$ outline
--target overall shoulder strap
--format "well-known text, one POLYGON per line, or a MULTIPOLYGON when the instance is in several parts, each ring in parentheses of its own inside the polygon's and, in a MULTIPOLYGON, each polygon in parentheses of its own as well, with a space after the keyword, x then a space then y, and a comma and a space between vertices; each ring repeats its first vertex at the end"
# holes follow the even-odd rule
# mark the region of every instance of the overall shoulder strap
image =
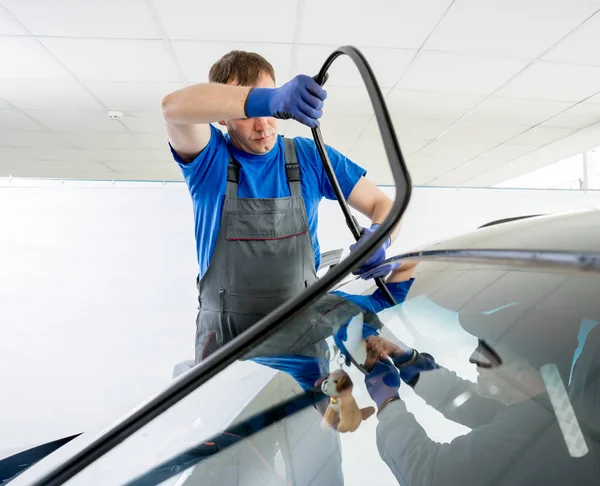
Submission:
POLYGON ((296 152, 295 144, 293 139, 284 137, 284 152, 286 164, 286 173, 291 193, 293 197, 302 197, 301 192, 301 186, 300 169, 296 152))
POLYGON ((228 163, 227 174, 227 183, 226 198, 236 198, 238 191, 238 186, 240 167, 239 163, 235 160, 230 153, 230 158, 228 163))

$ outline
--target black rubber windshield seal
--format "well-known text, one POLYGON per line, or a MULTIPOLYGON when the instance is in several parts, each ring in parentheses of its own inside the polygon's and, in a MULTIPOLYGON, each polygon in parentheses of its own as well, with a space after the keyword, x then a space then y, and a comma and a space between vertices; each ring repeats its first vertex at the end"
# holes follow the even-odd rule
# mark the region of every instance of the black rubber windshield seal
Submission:
MULTIPOLYGON (((290 319, 327 292, 338 282, 360 265, 362 261, 384 242, 399 222, 409 204, 412 188, 410 176, 402 154, 384 98, 372 70, 363 54, 354 46, 342 46, 334 51, 325 62, 318 76, 323 80, 334 60, 341 55, 347 55, 355 64, 361 76, 371 101, 394 182, 396 192, 390 213, 371 236, 359 244, 357 248, 319 280, 298 295, 290 299, 186 373, 177 379, 166 389, 139 407, 74 455, 63 462, 35 482, 33 486, 53 486, 62 485, 172 406, 197 389, 251 349, 275 333, 290 319)), ((323 140, 315 140, 321 151, 323 140)))

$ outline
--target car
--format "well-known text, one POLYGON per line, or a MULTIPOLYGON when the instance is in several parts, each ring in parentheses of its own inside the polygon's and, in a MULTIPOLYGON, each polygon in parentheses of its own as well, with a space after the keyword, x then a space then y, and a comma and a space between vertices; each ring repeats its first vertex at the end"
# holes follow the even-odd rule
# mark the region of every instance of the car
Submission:
MULTIPOLYGON (((108 449, 93 449, 132 417, 127 417, 113 429, 92 431, 29 452, 29 457, 13 456, 0 461, 4 484, 61 484, 70 476, 69 484, 269 485, 366 484, 487 484, 600 484, 600 402, 600 210, 560 214, 536 215, 491 224, 421 250, 389 257, 390 262, 417 261, 414 279, 406 300, 379 313, 379 317, 393 338, 434 358, 437 367, 420 372, 417 384, 400 384, 398 405, 391 403, 385 419, 371 416, 355 432, 343 434, 322 428, 312 396, 304 393, 288 375, 251 362, 235 360, 196 388, 188 387, 180 399, 133 432, 122 433, 108 449)), ((363 384, 364 376, 351 366, 347 369, 355 385, 355 398, 360 405, 373 403, 363 384)), ((351 278, 340 289, 366 285, 360 293, 369 294, 376 289, 371 285, 351 278)), ((192 369, 175 378, 175 383, 191 383, 192 369)), ((342 252, 333 252, 327 263, 335 268, 342 252)))

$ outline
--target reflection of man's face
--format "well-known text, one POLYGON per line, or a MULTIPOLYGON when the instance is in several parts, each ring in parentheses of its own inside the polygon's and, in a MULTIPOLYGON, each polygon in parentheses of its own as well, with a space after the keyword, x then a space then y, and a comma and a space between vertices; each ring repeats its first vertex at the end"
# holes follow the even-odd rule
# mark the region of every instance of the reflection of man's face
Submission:
POLYGON ((493 367, 487 352, 480 346, 471 355, 470 362, 476 365, 477 373, 477 393, 482 396, 495 399, 508 405, 525 400, 538 394, 544 392, 544 386, 538 371, 532 367, 525 359, 513 353, 507 348, 499 346, 493 349, 502 358, 502 364, 493 367))
POLYGON ((477 393, 482 396, 495 399, 504 402, 503 398, 510 389, 510 381, 505 377, 507 365, 504 364, 497 368, 490 369, 477 366, 477 393))

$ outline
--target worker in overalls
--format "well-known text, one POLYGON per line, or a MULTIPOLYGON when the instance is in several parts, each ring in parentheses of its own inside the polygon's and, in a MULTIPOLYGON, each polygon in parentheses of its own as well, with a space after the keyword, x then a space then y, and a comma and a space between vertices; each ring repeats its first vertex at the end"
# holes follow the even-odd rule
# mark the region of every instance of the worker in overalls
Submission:
MULTIPOLYGON (((317 237, 318 207, 322 198, 335 199, 335 194, 326 175, 314 141, 306 138, 285 139, 277 133, 277 119, 293 119, 309 127, 317 127, 327 93, 310 76, 300 75, 276 89, 272 65, 258 54, 232 50, 211 67, 208 83, 193 85, 167 95, 163 101, 163 113, 173 157, 180 167, 192 198, 199 272, 197 283, 199 294, 195 362, 199 362, 250 327, 277 307, 315 282, 320 262, 320 249, 317 237), (228 129, 226 135, 211 123, 218 123, 228 129)), ((365 178, 365 170, 328 145, 328 155, 344 195, 350 206, 371 219, 373 226, 366 228, 363 237, 369 237, 388 214, 393 203, 378 187, 365 178)), ((361 275, 385 260, 385 251, 398 233, 397 227, 391 235, 356 272, 361 275)))

